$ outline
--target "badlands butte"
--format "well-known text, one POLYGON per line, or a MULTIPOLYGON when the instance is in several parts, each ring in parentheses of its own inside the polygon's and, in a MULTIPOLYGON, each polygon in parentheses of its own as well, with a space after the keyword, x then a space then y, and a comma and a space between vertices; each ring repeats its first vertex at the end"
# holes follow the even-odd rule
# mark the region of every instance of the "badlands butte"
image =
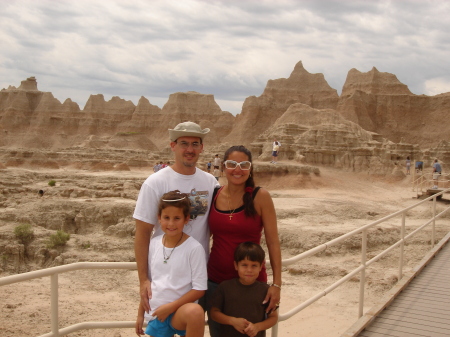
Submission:
MULTIPOLYGON (((205 139, 206 145, 198 164, 201 169, 216 153, 221 154, 231 145, 243 144, 252 150, 257 184, 270 190, 276 206, 283 258, 288 258, 414 203, 411 180, 404 171, 406 157, 423 162, 425 171, 429 173, 433 158, 439 158, 445 173, 450 167, 450 92, 434 96, 415 95, 392 74, 373 69, 365 73, 351 68, 340 95, 329 86, 323 74, 310 74, 299 61, 288 78, 269 80, 261 96, 250 96, 244 101, 241 113, 235 116, 219 107, 213 95, 194 92, 173 93, 161 109, 142 96, 138 104, 116 97, 106 102, 102 94, 91 95, 83 109, 69 98, 62 103, 49 92, 38 91, 37 78, 31 77, 0 92, 0 276, 81 261, 134 261, 133 243, 134 229, 133 210, 141 184, 150 173, 155 162, 172 160, 168 139, 168 129, 181 122, 190 120, 212 130, 205 139), (72 234, 66 246, 50 249, 45 245, 48 239, 57 229, 72 234), (14 228, 21 224, 31 224, 35 238, 25 245, 15 238, 14 228), (273 138, 281 142, 279 165, 270 164, 273 138), (47 184, 51 179, 57 183, 52 188, 47 184)), ((82 271, 61 276, 61 326, 94 320, 134 320, 137 300, 137 275, 130 271, 82 271), (110 301, 116 303, 112 313, 110 301), (114 294, 105 295, 111 288, 114 294)), ((352 239, 342 247, 328 250, 316 258, 285 268, 282 275, 285 287, 281 313, 285 312, 329 285, 335 277, 350 272, 359 258, 360 240, 352 239)), ((4 286, 0 303, 0 336, 28 336, 30 316, 37 334, 50 332, 48 289, 48 280, 37 280, 32 284, 4 286)), ((357 318, 355 301, 358 284, 352 281, 343 294, 329 296, 325 305, 303 319, 307 321, 315 317, 321 321, 312 322, 313 330, 303 330, 307 336, 333 336, 343 332, 357 318), (323 326, 324 319, 332 323, 323 326)), ((382 261, 382 269, 368 273, 370 291, 367 306, 379 297, 380 292, 396 282, 397 260, 393 257, 382 261)), ((384 249, 399 238, 399 227, 389 223, 370 233, 371 250, 384 249)), ((413 240, 416 245, 407 246, 407 267, 411 269, 429 247, 427 232, 413 240)), ((413 227, 432 214, 427 204, 408 214, 413 227)), ((445 215, 445 227, 438 226, 438 239, 449 231, 449 215, 445 215)), ((298 328, 291 320, 282 329, 292 328, 292 337, 297 335, 298 328)), ((73 336, 95 336, 86 332, 73 336)), ((118 332, 130 336, 130 329, 118 332)))

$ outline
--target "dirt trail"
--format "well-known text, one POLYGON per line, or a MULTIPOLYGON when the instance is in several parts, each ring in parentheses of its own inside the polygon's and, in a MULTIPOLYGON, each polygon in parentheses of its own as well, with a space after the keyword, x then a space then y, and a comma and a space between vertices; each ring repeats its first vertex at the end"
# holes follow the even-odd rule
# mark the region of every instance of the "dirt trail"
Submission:
MULTIPOLYGON (((79 261, 132 261, 134 257, 133 248, 133 222, 131 215, 139 185, 148 174, 143 171, 120 172, 54 171, 26 171, 6 169, 2 171, 2 183, 9 182, 9 191, 1 201, 4 207, 0 208, 0 239, 3 245, 14 240, 11 233, 14 226, 27 219, 40 225, 36 227, 37 243, 27 252, 37 260, 24 258, 17 272, 40 268, 39 262, 45 267, 79 261), (55 257, 39 260, 39 246, 48 234, 62 224, 75 231, 66 248, 55 257), (48 189, 47 181, 55 176, 57 181, 56 189, 48 189), (35 193, 40 188, 46 188, 44 198, 38 198, 35 193), (57 193, 67 193, 67 198, 57 193)), ((321 168, 320 176, 301 181, 289 176, 275 178, 267 177, 256 182, 271 191, 277 212, 283 258, 288 258, 398 210, 418 202, 408 180, 391 181, 366 175, 321 168)), ((137 272, 133 271, 113 270, 85 271, 63 273, 59 277, 60 327, 87 321, 135 320, 138 300, 137 272)), ((360 259, 360 239, 353 239, 338 247, 333 247, 320 254, 284 268, 281 313, 285 313, 325 288, 357 266, 360 259)), ((50 332, 50 278, 40 278, 35 280, 2 287, 0 299, 0 335, 5 337, 38 335, 50 332)), ((354 279, 279 326, 279 336, 339 336, 357 319, 359 283, 354 279)), ((375 264, 367 273, 366 310, 396 281, 398 258, 395 253, 375 264)), ((369 255, 372 256, 398 239, 400 218, 389 221, 369 232, 369 255)), ((429 248, 430 234, 426 232, 415 237, 406 247, 407 269, 415 266, 429 248)), ((407 213, 408 232, 425 222, 432 212, 430 202, 407 213)), ((69 336, 133 336, 133 329, 82 331, 69 336)), ((437 222, 438 239, 450 230, 450 213, 437 222)), ((11 275, 14 261, 4 259, 1 276, 11 275)), ((448 206, 445 202, 438 204, 438 209, 448 206)))

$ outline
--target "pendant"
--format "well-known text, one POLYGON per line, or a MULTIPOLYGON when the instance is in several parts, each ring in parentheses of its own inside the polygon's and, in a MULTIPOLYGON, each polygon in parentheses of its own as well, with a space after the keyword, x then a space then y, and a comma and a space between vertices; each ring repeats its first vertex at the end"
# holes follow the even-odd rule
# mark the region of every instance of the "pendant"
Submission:
POLYGON ((167 264, 167 260, 164 260, 164 264, 167 264))
POLYGON ((233 215, 232 214, 230 216, 229 214, 229 219, 231 222, 233 215))

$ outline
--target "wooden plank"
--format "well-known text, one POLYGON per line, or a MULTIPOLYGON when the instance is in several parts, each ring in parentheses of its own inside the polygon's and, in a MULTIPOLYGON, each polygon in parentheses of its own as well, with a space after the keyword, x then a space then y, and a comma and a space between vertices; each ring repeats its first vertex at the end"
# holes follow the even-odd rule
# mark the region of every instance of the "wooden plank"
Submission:
POLYGON ((404 304, 414 306, 419 309, 420 308, 424 310, 430 310, 437 309, 447 311, 450 313, 450 310, 448 302, 447 303, 433 302, 423 300, 419 301, 418 299, 413 300, 406 298, 400 297, 396 299, 396 302, 401 305, 404 304))
POLYGON ((449 336, 448 329, 428 329, 431 327, 426 327, 418 325, 413 326, 409 325, 397 325, 377 320, 377 324, 373 324, 365 329, 367 331, 372 332, 379 333, 383 335, 402 336, 422 336, 431 337, 429 336, 438 337, 449 336))
MULTIPOLYGON (((400 326, 404 324, 407 326, 413 327, 418 324, 424 327, 428 326, 429 327, 443 329, 448 330, 448 324, 447 320, 438 319, 435 317, 427 317, 427 320, 423 317, 413 316, 415 317, 407 316, 395 315, 391 312, 387 312, 379 315, 380 322, 384 322, 387 324, 396 324, 396 322, 401 322, 400 326)), ((427 330, 430 331, 432 330, 427 330)))
POLYGON ((385 311, 389 310, 393 310, 393 311, 406 314, 411 313, 419 313, 430 314, 432 315, 441 313, 443 315, 447 315, 448 318, 450 314, 447 310, 441 310, 440 308, 432 307, 426 307, 420 306, 420 307, 404 303, 400 304, 396 302, 391 304, 385 311))

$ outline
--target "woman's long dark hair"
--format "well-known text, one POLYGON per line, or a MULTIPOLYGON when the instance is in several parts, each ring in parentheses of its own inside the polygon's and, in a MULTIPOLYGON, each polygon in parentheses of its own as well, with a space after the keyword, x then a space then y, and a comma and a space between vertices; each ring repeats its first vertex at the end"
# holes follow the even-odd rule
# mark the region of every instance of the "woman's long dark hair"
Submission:
MULTIPOLYGON (((247 148, 242 145, 233 146, 228 149, 225 153, 223 162, 227 161, 229 156, 232 152, 239 152, 243 153, 247 155, 248 159, 252 164, 250 170, 250 174, 248 178, 245 183, 245 188, 249 187, 253 190, 255 187, 253 176, 253 171, 252 154, 247 148)), ((245 215, 249 217, 253 217, 257 214, 256 210, 254 206, 253 197, 253 193, 245 191, 243 197, 244 209, 245 215)))

